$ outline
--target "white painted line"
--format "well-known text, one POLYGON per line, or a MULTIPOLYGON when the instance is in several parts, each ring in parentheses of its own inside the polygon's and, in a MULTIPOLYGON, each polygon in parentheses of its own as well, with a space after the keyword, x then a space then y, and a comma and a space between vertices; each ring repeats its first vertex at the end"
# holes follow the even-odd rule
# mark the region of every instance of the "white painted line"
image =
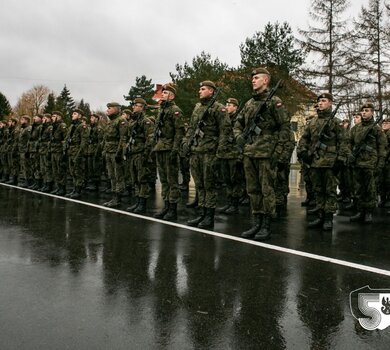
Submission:
POLYGON ((189 226, 183 224, 157 219, 155 218, 106 207, 101 205, 65 197, 19 187, 1 183, 0 184, 1 185, 38 194, 60 199, 99 209, 146 220, 163 224, 170 226, 184 229, 198 232, 213 236, 243 243, 268 249, 290 254, 316 260, 335 264, 368 272, 370 272, 382 275, 390 276, 390 271, 382 269, 364 265, 328 257, 274 245, 261 242, 258 242, 230 235, 189 226))

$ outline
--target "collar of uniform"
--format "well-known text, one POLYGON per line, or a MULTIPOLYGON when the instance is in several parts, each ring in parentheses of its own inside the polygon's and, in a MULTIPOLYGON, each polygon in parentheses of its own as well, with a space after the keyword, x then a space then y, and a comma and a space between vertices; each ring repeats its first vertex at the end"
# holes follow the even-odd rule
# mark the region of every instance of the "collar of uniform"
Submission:
POLYGON ((324 110, 317 110, 317 114, 319 118, 325 118, 329 117, 332 113, 331 109, 328 109, 324 110))
POLYGON ((265 100, 268 95, 269 91, 268 89, 265 90, 259 93, 254 91, 252 94, 252 98, 257 101, 260 101, 265 100))
POLYGON ((365 125, 366 126, 371 124, 374 123, 374 118, 372 117, 368 119, 364 119, 362 116, 361 121, 362 125, 365 125))
POLYGON ((207 105, 212 98, 213 97, 207 97, 209 98, 204 98, 200 99, 200 103, 203 105, 207 105))

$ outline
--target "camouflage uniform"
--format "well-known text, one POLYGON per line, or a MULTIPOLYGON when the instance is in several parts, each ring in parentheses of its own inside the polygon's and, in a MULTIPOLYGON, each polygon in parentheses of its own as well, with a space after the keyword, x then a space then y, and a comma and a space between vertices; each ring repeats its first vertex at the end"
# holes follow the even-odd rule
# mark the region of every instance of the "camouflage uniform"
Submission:
POLYGON ((18 139, 18 148, 20 159, 20 165, 21 171, 24 181, 25 182, 20 186, 24 187, 29 187, 32 183, 32 170, 30 166, 29 159, 28 146, 31 134, 32 128, 29 124, 21 124, 20 131, 18 139))
POLYGON ((42 123, 42 127, 40 130, 41 134, 39 138, 39 143, 38 147, 40 158, 40 168, 43 179, 45 186, 40 190, 47 192, 51 191, 52 187, 53 178, 50 155, 50 142, 53 128, 51 122, 42 123))
POLYGON ((363 148, 353 161, 352 165, 353 169, 353 180, 357 204, 358 213, 355 217, 351 217, 351 221, 356 221, 364 217, 357 217, 367 213, 371 214, 377 203, 377 194, 376 189, 375 174, 380 172, 383 168, 385 163, 387 142, 386 136, 380 126, 375 125, 364 140, 362 140, 364 134, 367 128, 371 128, 375 121, 373 118, 368 119, 362 118, 362 121, 351 129, 350 136, 350 147, 352 151, 363 142, 363 148))
MULTIPOLYGON (((288 158, 289 151, 285 149, 286 142, 290 140, 290 125, 287 113, 281 100, 277 97, 273 97, 262 116, 262 120, 258 123, 258 127, 262 130, 258 136, 254 135, 251 142, 246 144, 244 148, 244 167, 248 194, 250 198, 252 214, 259 214, 269 217, 275 214, 276 200, 274 186, 276 175, 276 171, 275 166, 277 161, 288 158)), ((259 104, 265 101, 268 95, 268 90, 254 96, 245 105, 238 117, 234 129, 234 133, 237 140, 240 137, 246 126, 254 116, 254 112, 258 108, 259 104)))
POLYGON ((162 188, 162 199, 171 203, 178 203, 181 197, 181 196, 178 184, 178 155, 181 143, 184 136, 184 122, 181 109, 172 101, 168 102, 163 102, 160 113, 157 119, 154 133, 157 137, 156 144, 153 149, 156 154, 158 171, 162 188))
POLYGON ((19 127, 15 125, 11 125, 9 129, 9 134, 7 152, 9 169, 11 178, 8 182, 9 183, 17 186, 19 174, 20 168, 20 159, 18 149, 18 140, 20 131, 19 127))
POLYGON ((104 134, 104 129, 96 123, 95 124, 91 124, 88 130, 88 143, 86 155, 87 159, 87 174, 88 178, 92 183, 91 189, 98 189, 100 183, 102 172, 102 166, 103 168, 101 153, 101 144, 104 134))
POLYGON ((317 115, 306 127, 303 135, 299 142, 300 158, 304 159, 310 166, 311 171, 310 175, 315 193, 316 203, 317 207, 311 211, 318 213, 318 217, 308 225, 314 227, 324 224, 324 229, 332 229, 333 214, 337 209, 337 186, 338 182, 334 170, 335 165, 340 164, 344 164, 348 156, 348 150, 344 131, 340 126, 338 121, 334 118, 329 121, 332 115, 332 109, 317 110, 317 115), (320 131, 325 123, 329 123, 323 131, 323 135, 319 135, 320 131), (320 142, 320 147, 317 149, 318 142, 320 142))
POLYGON ((289 193, 289 185, 290 165, 291 157, 293 152, 295 148, 295 136, 294 132, 290 129, 290 136, 288 142, 287 140, 284 147, 285 151, 284 154, 284 158, 278 159, 277 165, 277 169, 275 187, 276 205, 276 209, 278 216, 283 215, 283 214, 287 208, 287 197, 289 193))
POLYGON ((235 125, 237 118, 237 113, 233 113, 228 116, 230 123, 226 125, 227 129, 223 134, 229 135, 223 145, 218 149, 217 156, 219 160, 221 175, 223 182, 226 186, 227 205, 221 209, 221 212, 229 214, 237 211, 238 209, 239 200, 242 196, 244 192, 245 177, 242 160, 242 151, 236 144, 233 134, 233 126, 235 125))
POLYGON ((51 161, 53 177, 56 187, 56 189, 51 193, 59 195, 64 195, 66 191, 67 169, 66 163, 64 157, 64 144, 68 130, 66 125, 62 120, 58 120, 53 123, 53 129, 51 139, 51 161))
POLYGON ((144 112, 138 112, 132 114, 132 119, 129 125, 127 138, 129 159, 129 164, 132 181, 135 191, 135 196, 140 199, 143 198, 144 200, 149 197, 149 187, 148 183, 150 178, 150 164, 153 160, 151 158, 151 150, 152 124, 150 120, 145 116, 144 112))
POLYGON ((66 137, 65 138, 65 149, 67 153, 68 161, 68 169, 71 176, 73 180, 74 191, 72 193, 80 194, 82 185, 84 184, 85 174, 85 161, 84 157, 87 144, 87 129, 78 118, 77 120, 73 120, 71 126, 68 128, 66 137))
POLYGON ((8 128, 6 124, 1 128, 0 129, 0 173, 1 177, 0 181, 8 181, 7 177, 8 175, 8 170, 6 158, 6 151, 5 149, 7 141, 8 132, 8 128))
POLYGON ((28 146, 29 158, 29 162, 32 173, 33 179, 34 177, 35 183, 29 188, 33 189, 37 189, 42 187, 42 176, 40 166, 40 160, 38 151, 38 147, 40 132, 42 128, 42 124, 37 122, 33 122, 31 130, 31 133, 28 146))

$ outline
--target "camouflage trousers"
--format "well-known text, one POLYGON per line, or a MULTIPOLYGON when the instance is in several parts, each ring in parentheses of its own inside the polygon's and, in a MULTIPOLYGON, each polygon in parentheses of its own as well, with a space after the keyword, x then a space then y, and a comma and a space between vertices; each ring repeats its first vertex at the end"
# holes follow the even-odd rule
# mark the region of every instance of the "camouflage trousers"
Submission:
POLYGON ((3 174, 8 175, 9 175, 9 168, 8 164, 7 153, 3 152, 1 154, 0 152, 0 157, 1 167, 3 174))
POLYGON ((305 185, 306 195, 307 193, 307 198, 312 199, 315 197, 314 192, 313 186, 310 174, 310 168, 303 164, 301 164, 301 175, 303 179, 305 185))
POLYGON ((353 167, 353 180, 356 199, 358 209, 372 209, 376 207, 377 201, 377 197, 375 177, 374 173, 375 173, 374 169, 361 168, 353 167))
POLYGON ((8 154, 8 162, 10 173, 10 175, 14 177, 18 177, 19 176, 20 166, 20 160, 19 153, 16 153, 12 152, 8 154))
POLYGON ((195 184, 196 190, 198 194, 198 202, 200 207, 211 208, 215 208, 217 203, 217 193, 215 184, 216 178, 217 159, 215 154, 211 153, 196 153, 191 156, 190 161, 190 165, 191 171, 195 184))
POLYGON ((86 170, 87 175, 87 179, 92 181, 92 182, 96 183, 100 182, 101 177, 103 170, 103 165, 102 158, 98 156, 90 155, 89 154, 86 158, 86 162, 87 172, 86 170))
POLYGON ((150 182, 151 174, 150 176, 152 166, 147 161, 143 153, 136 153, 132 154, 129 160, 129 165, 134 188, 136 197, 149 198, 149 187, 148 182, 150 182))
POLYGON ((58 186, 62 186, 66 185, 67 171, 66 166, 62 152, 53 152, 55 153, 51 153, 51 163, 52 167, 53 179, 56 185, 58 186))
POLYGON ((383 169, 377 179, 377 190, 381 197, 381 200, 385 199, 386 200, 390 200, 390 164, 386 163, 383 169))
POLYGON ((275 187, 276 205, 285 205, 287 202, 287 197, 289 193, 289 183, 290 167, 290 163, 283 163, 283 167, 277 169, 276 176, 275 187))
POLYGON ((22 176, 24 180, 31 180, 33 175, 29 160, 30 154, 28 153, 20 153, 20 169, 22 176))
POLYGON ((52 182, 53 180, 52 169, 51 164, 50 153, 48 154, 41 154, 39 155, 40 161, 40 169, 44 182, 52 182))
POLYGON ((105 157, 108 176, 111 182, 111 186, 112 192, 120 194, 124 191, 125 186, 124 173, 124 166, 123 161, 119 163, 115 161, 115 153, 106 153, 105 157))
POLYGON ((78 154, 77 152, 73 152, 69 148, 68 155, 68 167, 69 173, 72 178, 74 187, 80 187, 84 184, 85 178, 85 161, 84 156, 80 155, 76 155, 78 154))
POLYGON ((31 170, 32 174, 32 177, 37 180, 39 180, 42 178, 40 166, 40 160, 39 153, 35 152, 31 152, 29 157, 28 160, 29 166, 31 170))
POLYGON ((336 176, 332 168, 311 168, 310 176, 313 184, 313 189, 315 194, 316 202, 317 207, 321 208, 325 213, 335 213, 338 207, 337 202, 337 189, 338 181, 336 176))
POLYGON ((351 198, 352 194, 352 186, 351 181, 352 183, 352 177, 351 168, 347 166, 343 166, 340 170, 338 174, 339 186, 340 193, 343 199, 346 198, 351 198))
POLYGON ((244 167, 246 180, 247 192, 250 198, 252 214, 261 214, 274 215, 275 213, 276 202, 274 186, 276 175, 276 171, 271 166, 269 159, 252 158, 244 155, 244 167))
POLYGON ((171 158, 171 151, 163 151, 161 152, 156 152, 157 166, 162 189, 161 190, 161 194, 164 201, 168 201, 171 203, 178 203, 181 197, 181 193, 179 189, 178 182, 178 157, 171 158))
POLYGON ((191 178, 190 171, 190 162, 188 157, 181 157, 180 155, 179 160, 179 168, 182 178, 182 183, 184 184, 188 184, 190 181, 190 176, 191 178))
POLYGON ((243 195, 245 183, 244 177, 245 177, 244 173, 243 164, 240 160, 236 159, 220 159, 219 161, 220 165, 220 169, 222 176, 223 183, 226 184, 226 194, 228 198, 239 198, 243 195))

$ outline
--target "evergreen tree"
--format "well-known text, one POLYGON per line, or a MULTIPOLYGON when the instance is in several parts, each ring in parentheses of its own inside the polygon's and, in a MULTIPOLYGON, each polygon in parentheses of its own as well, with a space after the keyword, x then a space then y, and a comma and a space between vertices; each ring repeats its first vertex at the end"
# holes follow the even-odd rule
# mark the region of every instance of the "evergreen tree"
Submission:
POLYGON ((0 120, 9 115, 12 111, 12 109, 8 100, 4 94, 0 92, 0 120))
POLYGON ((123 96, 125 100, 130 102, 131 103, 136 97, 140 97, 146 100, 148 104, 149 103, 153 103, 152 99, 151 99, 154 93, 154 84, 152 83, 152 79, 147 79, 145 75, 140 76, 142 77, 136 77, 136 81, 135 85, 130 88, 128 95, 123 96))
POLYGON ((304 50, 313 55, 314 59, 310 67, 307 67, 302 71, 307 78, 311 78, 313 83, 319 87, 319 90, 323 90, 334 93, 345 87, 346 82, 345 78, 348 73, 350 68, 345 61, 345 53, 343 50, 343 42, 347 37, 346 22, 340 18, 347 8, 348 4, 347 0, 312 0, 309 16, 319 25, 315 27, 310 25, 308 30, 298 30, 304 39, 300 41, 304 50))
POLYGON ((55 104, 56 102, 54 93, 53 92, 48 95, 48 96, 46 104, 44 108, 44 113, 52 113, 55 109, 56 105, 55 104))
POLYGON ((72 112, 75 108, 75 103, 72 97, 71 96, 69 89, 68 89, 65 84, 64 87, 59 96, 56 98, 55 109, 63 113, 65 119, 69 120, 72 112))
POLYGON ((85 116, 90 116, 91 114, 90 106, 87 102, 86 104, 82 98, 81 101, 79 103, 77 108, 83 111, 85 116))
MULTIPOLYGON (((210 80, 216 83, 217 86, 221 87, 225 86, 225 73, 228 69, 228 65, 222 62, 217 58, 213 60, 210 54, 203 52, 200 54, 193 58, 191 65, 185 61, 184 65, 176 64, 176 73, 170 73, 171 79, 177 86, 178 93, 176 101, 186 115, 190 115, 195 105, 199 100, 198 95, 200 81, 201 82, 205 80, 210 80)), ((222 93, 220 99, 227 96, 222 93)))
POLYGON ((278 66, 289 74, 293 73, 304 63, 304 54, 295 44, 297 41, 293 35, 290 25, 285 21, 282 25, 277 22, 274 24, 268 23, 265 27, 263 32, 257 31, 251 38, 247 38, 244 43, 240 45, 241 61, 242 66, 251 68, 266 65, 278 66))

